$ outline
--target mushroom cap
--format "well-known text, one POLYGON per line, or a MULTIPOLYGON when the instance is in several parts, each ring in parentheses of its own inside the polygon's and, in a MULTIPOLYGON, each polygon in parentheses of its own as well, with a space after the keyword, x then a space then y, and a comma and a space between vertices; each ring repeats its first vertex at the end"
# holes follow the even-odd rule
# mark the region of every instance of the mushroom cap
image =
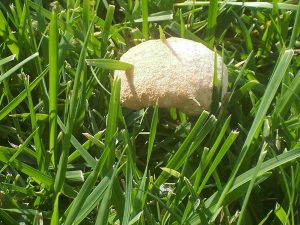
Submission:
MULTIPOLYGON (((121 79, 121 104, 126 107, 136 110, 153 105, 157 102, 159 107, 167 108, 174 107, 190 115, 195 115, 199 114, 204 110, 208 110, 212 101, 215 54, 216 53, 200 43, 181 38, 172 37, 165 40, 150 40, 142 43, 128 50, 119 60, 129 63, 133 65, 133 69, 126 71, 115 70, 115 77, 121 79)), ((221 57, 217 55, 217 69, 218 79, 222 81, 222 98, 227 91, 227 86, 228 78, 226 65, 222 61, 221 57)))

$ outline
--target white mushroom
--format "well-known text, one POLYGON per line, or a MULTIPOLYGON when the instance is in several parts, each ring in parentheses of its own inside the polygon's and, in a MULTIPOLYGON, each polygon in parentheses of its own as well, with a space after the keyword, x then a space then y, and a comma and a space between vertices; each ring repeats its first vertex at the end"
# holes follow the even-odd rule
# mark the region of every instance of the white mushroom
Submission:
MULTIPOLYGON (((121 102, 123 106, 136 110, 146 107, 154 105, 158 102, 158 106, 166 108, 175 107, 181 111, 191 115, 196 115, 200 113, 204 110, 208 110, 212 101, 213 85, 215 53, 201 43, 185 39, 172 37, 165 40, 150 40, 142 43, 130 49, 121 57, 121 61, 129 63, 133 65, 133 69, 129 71, 115 71, 115 76, 121 79, 121 102)), ((228 80, 227 75, 227 69, 220 56, 217 56, 217 69, 218 79, 222 81, 222 97, 226 93, 228 80)))

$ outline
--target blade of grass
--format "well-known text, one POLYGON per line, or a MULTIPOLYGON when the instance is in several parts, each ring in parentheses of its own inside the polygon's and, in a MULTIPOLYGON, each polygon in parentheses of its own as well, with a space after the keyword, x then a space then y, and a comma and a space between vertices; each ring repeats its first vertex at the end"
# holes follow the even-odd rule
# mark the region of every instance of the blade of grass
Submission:
POLYGON ((284 94, 279 99, 273 114, 275 121, 280 117, 284 118, 284 117, 289 109, 291 107, 289 107, 295 97, 300 91, 300 72, 298 72, 292 82, 291 85, 284 94))
POLYGON ((94 69, 92 68, 94 67, 91 67, 91 71, 93 76, 96 81, 104 91, 110 95, 112 94, 106 89, 97 76, 94 69))
POLYGON ((29 110, 30 110, 31 122, 32 130, 37 130, 37 132, 35 132, 34 138, 34 142, 37 156, 37 160, 38 166, 41 172, 45 172, 46 170, 46 152, 43 145, 41 141, 41 137, 38 129, 39 127, 36 120, 36 115, 34 107, 30 89, 29 82, 29 77, 25 75, 24 80, 25 78, 25 85, 27 93, 28 102, 29 110))
MULTIPOLYGON (((90 192, 93 188, 97 180, 100 173, 103 169, 105 165, 105 163, 107 159, 110 154, 110 150, 109 145, 107 145, 100 159, 97 163, 95 168, 94 169, 88 177, 82 186, 78 194, 72 203, 71 207, 68 210, 68 214, 67 216, 64 224, 67 225, 72 224, 74 220, 75 221, 78 216, 78 211, 87 200, 87 198, 90 192)), ((117 135, 112 136, 115 138, 116 136, 117 135)), ((89 203, 91 202, 86 202, 89 203)))
POLYGON ((89 26, 89 21, 90 9, 91 11, 90 7, 90 3, 91 4, 89 0, 83 0, 83 7, 82 5, 83 10, 82 14, 83 28, 83 33, 86 34, 88 30, 89 26))
POLYGON ((262 219, 258 225, 262 225, 265 224, 265 223, 273 212, 273 210, 269 211, 271 212, 267 212, 269 213, 262 219))
POLYGON ((127 155, 126 172, 126 180, 125 199, 125 203, 123 215, 122 225, 128 225, 131 217, 131 208, 133 208, 132 203, 132 199, 133 187, 132 182, 133 184, 133 170, 135 169, 133 165, 134 165, 133 158, 133 152, 134 150, 130 142, 129 134, 126 126, 125 124, 125 129, 122 133, 123 138, 126 144, 125 146, 127 155))
POLYGON ((179 36, 183 33, 184 33, 184 37, 186 38, 200 43, 211 49, 211 45, 208 43, 204 41, 192 32, 189 30, 184 26, 183 25, 176 22, 172 22, 168 27, 170 30, 179 36))
POLYGON ((197 191, 197 195, 201 195, 200 194, 205 186, 210 177, 213 173, 222 159, 225 155, 237 137, 238 136, 238 132, 234 131, 232 131, 229 135, 216 156, 214 160, 210 166, 204 178, 203 179, 201 184, 197 191))
POLYGON ((108 113, 107 118, 107 126, 105 136, 105 145, 109 145, 109 155, 106 161, 104 168, 102 172, 103 175, 107 173, 113 165, 115 156, 114 152, 116 143, 112 141, 115 134, 117 130, 118 116, 119 112, 120 96, 120 91, 121 85, 120 87, 121 81, 118 79, 114 80, 113 81, 113 87, 111 95, 111 99, 109 103, 108 113))
POLYGON ((183 38, 185 37, 185 24, 184 19, 182 14, 182 10, 180 8, 180 15, 179 13, 180 19, 180 37, 183 38))
MULTIPOLYGON (((4 118, 12 111, 27 97, 27 93, 26 90, 24 90, 8 104, 2 109, 1 108, 0 115, 0 121, 4 118)), ((32 83, 31 81, 30 87, 29 87, 31 91, 36 87, 38 83, 42 80, 47 73, 48 72, 48 68, 46 68, 32 83)))
POLYGON ((150 130, 148 144, 147 157, 146 168, 148 168, 153 148, 156 135, 157 126, 158 122, 158 106, 156 103, 156 107, 155 105, 154 110, 152 118, 150 130))
MULTIPOLYGON (((114 183, 117 181, 115 178, 118 172, 118 169, 120 162, 119 160, 113 168, 112 167, 113 172, 112 173, 110 177, 109 175, 109 184, 106 190, 105 191, 104 196, 101 203, 98 211, 97 218, 95 224, 98 225, 104 225, 108 224, 108 220, 110 208, 110 203, 111 199, 115 202, 116 199, 113 199, 113 195, 112 194, 116 189, 113 188, 114 183)), ((122 152, 120 157, 121 159, 126 150, 126 147, 122 152)), ((118 79, 117 82, 116 86, 119 86, 120 83, 118 79)), ((113 96, 113 91, 112 94, 113 96)))
MULTIPOLYGON (((24 3, 22 13, 20 19, 20 21, 18 29, 18 40, 19 48, 22 49, 25 47, 25 43, 29 43, 28 37, 26 35, 26 24, 27 20, 26 16, 27 12, 26 13, 27 8, 25 4, 24 3)), ((22 51, 21 54, 23 53, 22 51)))
MULTIPOLYGON (((269 9, 273 9, 274 6, 273 3, 269 2, 245 2, 239 1, 241 2, 227 1, 218 1, 219 4, 224 4, 224 6, 236 6, 241 7, 258 8, 269 9)), ((186 2, 179 3, 175 3, 174 6, 209 6, 210 3, 207 1, 184 1, 186 2)), ((278 2, 277 5, 278 9, 285 10, 297 10, 297 6, 293 4, 284 3, 278 2)))
MULTIPOLYGON (((259 8, 272 9, 274 8, 274 4, 270 2, 226 2, 225 5, 233 6, 237 6, 253 8, 259 8)), ((297 6, 293 4, 284 3, 278 2, 277 5, 278 9, 287 10, 297 10, 297 6)))
POLYGON ((138 213, 134 218, 133 216, 133 219, 127 224, 129 225, 133 225, 137 223, 140 219, 142 216, 143 212, 138 213))
MULTIPOLYGON (((8 102, 14 101, 13 100, 14 98, 11 91, 11 86, 10 88, 9 82, 8 80, 4 80, 3 82, 4 86, 4 92, 7 98, 8 102)), ((18 134, 20 141, 21 143, 23 138, 23 137, 21 129, 20 122, 17 118, 13 118, 14 128, 15 126, 16 131, 18 134)), ((11 113, 16 113, 16 110, 12 110, 11 113)), ((1 67, 0 69, 1 71, 1 67)))
POLYGON ((7 188, 9 190, 14 191, 18 193, 23 194, 30 196, 36 196, 36 193, 34 192, 32 188, 29 188, 17 186, 15 184, 11 184, 3 182, 1 184, 3 188, 7 188))
MULTIPOLYGON (((173 18, 173 12, 171 11, 163 11, 159 12, 148 15, 148 22, 152 22, 165 21, 171 21, 173 18)), ((141 23, 143 22, 143 18, 139 18, 134 20, 135 23, 141 23)))
POLYGON ((114 179, 115 171, 117 171, 117 168, 115 168, 113 172, 113 174, 111 178, 110 176, 109 184, 106 190, 105 191, 102 201, 99 208, 96 220, 95 225, 104 225, 108 224, 108 220, 110 207, 110 203, 112 195, 112 191, 113 189, 112 187, 114 183, 114 179))
MULTIPOLYGON (((34 28, 32 25, 28 24, 29 32, 31 38, 30 42, 35 45, 31 46, 34 47, 34 51, 38 51, 43 55, 44 55, 45 60, 48 61, 48 45, 47 41, 43 41, 45 37, 45 35, 41 35, 39 41, 37 35, 33 36, 31 36, 35 33, 30 33, 35 30, 30 28, 34 28)), ((44 33, 47 28, 46 20, 45 18, 41 13, 37 13, 35 17, 35 18, 38 23, 38 29, 40 29, 44 33)), ((36 60, 37 72, 40 73, 42 69, 42 65, 41 60, 38 59, 36 60)), ((47 94, 46 83, 44 79, 43 81, 43 85, 44 91, 42 95, 47 94)), ((41 0, 35 0, 36 3, 41 7, 43 7, 43 1, 41 0)), ((31 14, 29 13, 27 14, 28 22, 29 23, 31 23, 31 14)), ((25 5, 27 6, 28 12, 30 12, 28 6, 28 4, 25 0, 25 5)), ((54 6, 54 10, 55 8, 57 6, 54 6)))
POLYGON ((24 147, 26 147, 34 136, 35 136, 35 134, 38 130, 38 128, 32 132, 29 136, 18 148, 18 149, 8 161, 8 163, 7 163, 1 168, 0 173, 0 174, 6 169, 9 164, 17 158, 19 154, 23 151, 24 147))
MULTIPOLYGON (((74 127, 82 127, 83 125, 86 112, 86 105, 88 98, 87 94, 88 94, 87 86, 88 78, 89 73, 88 72, 86 64, 84 64, 83 67, 81 74, 80 81, 80 89, 78 97, 79 97, 78 101, 78 105, 76 111, 76 115, 74 123, 74 127)), ((83 19, 83 36, 88 37, 89 37, 89 39, 88 43, 91 44, 96 40, 91 34, 94 32, 94 19, 91 20, 91 23, 89 23, 89 15, 91 14, 95 15, 92 11, 91 2, 87 0, 83 0, 83 11, 82 15, 83 19), (92 29, 87 33, 89 25, 92 29)), ((89 48, 89 45, 87 45, 87 48, 89 48)), ((98 42, 96 45, 99 46, 98 42)))
MULTIPOLYGON (((183 161, 185 158, 185 154, 188 150, 188 149, 194 140, 195 137, 198 133, 204 124, 208 117, 208 112, 204 111, 203 111, 201 115, 199 117, 196 123, 178 150, 175 154, 169 161, 166 167, 168 168, 175 169, 176 169, 182 165, 183 161), (177 163, 180 161, 182 163, 177 163)), ((155 182, 155 183, 158 187, 160 185, 167 179, 168 175, 164 172, 160 174, 160 175, 155 182)))
POLYGON ((242 32, 242 36, 243 34, 245 44, 247 51, 248 55, 249 53, 250 55, 253 50, 253 44, 252 39, 250 33, 250 32, 247 28, 241 17, 236 13, 233 11, 232 11, 240 25, 242 32))
MULTIPOLYGON (((123 216, 122 225, 128 225, 129 221, 130 221, 131 213, 132 195, 133 189, 132 185, 133 179, 133 174, 131 164, 133 163, 127 162, 126 165, 126 182, 125 199, 125 203, 123 216)), ((130 156, 127 158, 131 158, 131 156, 130 156)), ((127 149, 129 149, 128 147, 127 149)))
MULTIPOLYGON (((261 167, 260 165, 260 170, 258 170, 258 174, 257 177, 263 176, 265 174, 269 171, 270 171, 300 157, 300 148, 297 148, 290 150, 279 155, 262 163, 261 167)), ((245 193, 246 190, 240 193, 236 193, 237 190, 252 179, 253 175, 255 171, 256 167, 255 167, 242 174, 236 178, 232 187, 225 199, 224 204, 230 204, 233 200, 233 198, 236 199, 241 195, 245 193)), ((205 201, 205 204, 207 208, 215 208, 215 204, 218 202, 220 195, 216 193, 211 197, 205 201)), ((199 218, 195 218, 198 216, 194 215, 193 216, 191 224, 197 224, 198 221, 199 223, 199 218)))
POLYGON ((15 60, 16 56, 17 55, 13 55, 9 56, 5 58, 0 60, 0 66, 1 66, 11 61, 15 60))
POLYGON ((238 84, 244 73, 246 68, 247 68, 248 65, 254 54, 254 50, 253 52, 252 50, 246 59, 234 83, 233 86, 231 93, 228 99, 228 102, 231 103, 231 99, 232 99, 237 88, 238 84))
POLYGON ((160 25, 159 24, 159 28, 160 40, 162 41, 166 41, 166 37, 165 36, 164 31, 160 25))
POLYGON ((254 120, 242 148, 241 152, 233 169, 230 176, 229 180, 225 186, 217 204, 214 210, 216 211, 222 204, 226 195, 231 187, 235 177, 240 167, 250 148, 252 142, 258 134, 261 128, 264 118, 271 103, 282 80, 287 70, 293 56, 293 50, 285 50, 281 56, 278 60, 278 63, 263 96, 257 112, 254 120))
MULTIPOLYGON (((71 137, 71 141, 72 145, 77 149, 68 157, 68 163, 70 163, 76 159, 81 155, 89 165, 93 168, 94 168, 96 164, 96 160, 89 154, 84 153, 92 146, 93 142, 90 140, 87 141, 81 145, 77 139, 73 136, 71 137)), ((98 140, 103 134, 103 131, 100 131, 93 136, 93 137, 98 140)), ((60 126, 63 125, 62 123, 60 119, 60 126)), ((65 130, 65 127, 63 126, 64 128, 65 130)))
MULTIPOLYGON (((53 180, 51 176, 47 175, 36 169, 16 159, 14 161, 10 162, 10 165, 16 169, 32 178, 35 181, 39 184, 43 184, 48 187, 50 188, 53 184, 53 180)), ((4 163, 8 163, 10 158, 11 158, 11 153, 7 148, 0 146, 0 161, 4 163)), ((73 197, 77 194, 76 193, 70 186, 66 185, 63 188, 63 193, 67 195, 68 196, 73 197)))
POLYGON ((84 218, 88 216, 90 212, 94 209, 104 196, 105 191, 108 187, 109 183, 109 179, 111 176, 112 171, 110 171, 106 176, 102 178, 101 182, 95 187, 91 194, 87 197, 85 202, 82 206, 77 215, 76 219, 74 220, 74 224, 79 224, 84 218))
POLYGON ((105 150, 92 173, 90 175, 85 182, 79 192, 78 195, 73 202, 72 206, 66 218, 65 225, 71 225, 76 218, 78 211, 84 202, 85 202, 88 195, 92 189, 100 173, 103 173, 103 169, 108 172, 111 168, 113 164, 114 154, 114 149, 117 127, 117 116, 119 112, 119 106, 120 84, 120 80, 114 80, 113 84, 112 95, 110 100, 108 117, 107 120, 107 126, 105 140, 105 150), (109 164, 107 163, 109 160, 109 164))
POLYGON ((290 222, 289 222, 287 214, 283 208, 278 202, 275 207, 274 213, 279 220, 280 220, 281 224, 288 225, 290 225, 290 222))
POLYGON ((15 4, 18 17, 19 18, 21 18, 22 14, 22 10, 21 5, 19 0, 15 0, 14 2, 15 4))
MULTIPOLYGON (((300 150, 299 148, 295 148, 281 154, 262 163, 262 164, 259 171, 257 177, 261 176, 266 173, 272 170, 300 157, 300 150)), ((242 174, 236 178, 232 187, 230 190, 231 191, 251 180, 252 177, 254 172, 255 172, 255 168, 253 168, 242 174)))
MULTIPOLYGON (((217 53, 215 48, 214 51, 214 68, 213 85, 212 102, 211 106, 210 106, 212 114, 216 114, 219 104, 221 95, 221 86, 222 80, 219 80, 218 77, 217 59, 217 53)), ((212 43, 213 45, 213 42, 212 43)))
POLYGON ((37 52, 32 55, 28 57, 13 67, 5 73, 4 74, 0 76, 0 85, 3 81, 3 80, 7 78, 17 71, 17 70, 21 68, 27 63, 38 56, 39 56, 39 53, 37 52))
POLYGON ((57 19, 57 15, 53 10, 50 24, 49 39, 49 149, 52 156, 53 163, 55 168, 57 165, 58 158, 57 145, 57 114, 58 80, 58 40, 57 19))
POLYGON ((294 48, 297 38, 299 34, 300 20, 300 2, 298 2, 298 6, 297 8, 296 15, 293 28, 292 31, 292 33, 289 44, 289 48, 294 48))
MULTIPOLYGON (((183 164, 182 171, 181 173, 175 172, 174 171, 176 170, 169 168, 165 168, 164 170, 168 169, 169 171, 173 171, 168 173, 171 175, 176 176, 176 173, 179 174, 178 176, 185 173, 184 172, 188 163, 188 159, 191 155, 200 145, 209 132, 213 129, 217 121, 215 117, 214 116, 210 116, 210 117, 204 125, 198 134, 196 139, 191 145, 188 149, 186 155, 181 159, 178 162, 179 165, 177 169, 183 164)), ((181 193, 176 194, 176 196, 173 202, 172 203, 173 207, 177 208, 179 201, 183 200, 187 194, 188 190, 185 186, 182 186, 183 182, 183 176, 180 176, 179 183, 178 181, 177 188, 182 191, 179 192, 181 193)), ((185 209, 189 209, 193 205, 187 205, 185 209)), ((182 215, 184 221, 186 215, 182 215)), ((198 186, 198 183, 197 185, 194 186, 198 186)))
POLYGON ((237 223, 237 225, 239 225, 243 223, 244 215, 245 217, 245 212, 250 196, 252 190, 257 176, 262 164, 267 153, 266 147, 267 149, 267 145, 265 142, 261 150, 257 164, 254 169, 253 175, 251 179, 251 181, 248 187, 245 197, 243 201, 243 203, 239 216, 237 223))
POLYGON ((89 35, 92 26, 90 25, 89 29, 85 38, 80 54, 76 71, 75 80, 73 85, 73 89, 70 102, 69 112, 67 120, 66 131, 64 134, 62 149, 56 175, 55 177, 54 190, 55 194, 58 194, 63 186, 65 179, 65 174, 67 166, 67 162, 69 153, 70 143, 72 135, 74 120, 76 116, 76 107, 77 103, 76 102, 78 98, 80 79, 82 71, 84 67, 84 60, 87 53, 87 47, 89 39, 89 35))
POLYGON ((49 225, 59 225, 59 202, 60 192, 56 197, 54 202, 53 211, 51 219, 51 224, 49 225))
POLYGON ((231 120, 231 116, 229 116, 224 123, 219 133, 219 134, 212 147, 208 152, 205 158, 204 157, 203 167, 203 171, 209 163, 210 162, 211 162, 213 156, 222 140, 228 127, 231 120))
POLYGON ((209 5, 208 14, 208 18, 206 32, 206 39, 209 43, 212 47, 214 42, 214 37, 216 25, 218 13, 218 1, 216 0, 210 0, 209 5))
POLYGON ((128 70, 133 68, 133 65, 128 63, 122 62, 118 60, 108 59, 86 59, 86 63, 91 66, 95 66, 103 69, 116 70, 128 70))
POLYGON ((110 28, 112 23, 115 7, 114 5, 110 5, 107 7, 107 11, 105 20, 103 30, 101 42, 101 56, 104 57, 107 49, 107 45, 109 37, 110 32, 110 28))
MULTIPOLYGON (((281 154, 262 163, 262 164, 258 173, 257 177, 263 176, 263 175, 272 170, 296 159, 300 157, 300 148, 295 148, 281 154)), ((228 197, 229 196, 233 194, 236 198, 235 190, 237 190, 237 189, 251 180, 255 171, 255 168, 253 168, 235 178, 231 188, 230 189, 228 193, 228 197)), ((219 200, 221 192, 217 194, 215 194, 205 202, 205 205, 209 208, 215 208, 216 205, 219 200)), ((229 204, 233 201, 231 199, 226 197, 224 203, 229 204)), ((244 191, 242 194, 245 193, 244 191)))
MULTIPOLYGON (((73 223, 76 219, 78 215, 78 212, 84 203, 85 203, 90 192, 93 188, 96 182, 100 172, 103 167, 103 161, 99 160, 95 168, 86 180, 82 186, 78 194, 72 203, 71 207, 67 216, 64 223, 65 225, 69 225, 73 223)), ((108 151, 108 149, 104 151, 108 151)))
MULTIPOLYGON (((34 31, 31 15, 29 8, 28 1, 26 0, 24 5, 26 8, 25 13, 26 11, 26 19, 25 24, 27 25, 26 29, 28 37, 29 42, 28 42, 30 47, 29 50, 31 52, 39 52, 41 47, 37 45, 37 36, 34 31)), ((48 100, 49 98, 47 90, 46 81, 43 79, 39 86, 40 96, 43 102, 44 106, 45 112, 48 112, 49 105, 48 104, 48 100)), ((40 58, 35 58, 34 61, 35 68, 36 72, 36 74, 40 74, 42 71, 43 66, 41 61, 40 58)), ((44 19, 39 12, 37 15, 38 18, 39 26, 43 31, 45 28, 45 23, 44 19)), ((42 53, 44 53, 48 52, 45 50, 45 43, 41 41, 43 40, 45 35, 42 35, 41 38, 40 42, 43 43, 41 48, 42 52, 41 50, 42 55, 46 58, 46 61, 48 57, 49 56, 42 53)), ((41 5, 43 3, 39 2, 40 6, 41 5)))
POLYGON ((144 36, 145 39, 148 40, 149 36, 148 19, 148 0, 141 0, 142 6, 142 20, 143 18, 142 27, 142 32, 144 36))
POLYGON ((134 199, 133 208, 133 216, 137 215, 141 210, 142 212, 146 199, 147 195, 146 194, 146 185, 148 170, 148 168, 152 152, 156 134, 158 119, 158 106, 156 103, 153 114, 152 119, 150 130, 150 132, 148 142, 148 147, 147 156, 146 167, 143 174, 140 184, 134 199))
MULTIPOLYGON (((71 162, 71 161, 76 159, 77 157, 81 155, 83 158, 88 164, 90 166, 93 168, 96 166, 96 161, 85 149, 76 138, 72 135, 71 136, 71 141, 72 145, 76 148, 76 151, 71 154, 68 159, 69 160, 71 160, 67 162, 71 162)), ((60 126, 61 130, 66 133, 66 128, 63 123, 59 117, 57 117, 57 121, 59 126, 60 126)))
POLYGON ((169 207, 169 206, 164 203, 162 199, 156 196, 150 192, 147 192, 147 196, 148 195, 156 201, 157 201, 159 205, 161 205, 164 209, 168 211, 177 222, 176 224, 180 224, 181 216, 181 214, 177 211, 175 211, 169 207))
POLYGON ((0 22, 1 20, 0 27, 0 37, 7 43, 8 47, 12 54, 16 55, 17 60, 18 59, 19 53, 19 48, 17 44, 17 40, 9 27, 9 23, 8 22, 5 18, 1 10, 0 11, 0 22))
POLYGON ((1 209, 0 210, 0 217, 2 221, 5 221, 5 224, 10 225, 19 225, 18 221, 15 220, 14 217, 13 217, 6 212, 1 209))
MULTIPOLYGON (((87 133, 83 133, 84 136, 89 140, 96 146, 100 148, 98 149, 103 149, 105 148, 105 144, 101 141, 97 139, 93 136, 92 135, 87 133)), ((105 131, 101 132, 104 133, 104 132, 105 131)))

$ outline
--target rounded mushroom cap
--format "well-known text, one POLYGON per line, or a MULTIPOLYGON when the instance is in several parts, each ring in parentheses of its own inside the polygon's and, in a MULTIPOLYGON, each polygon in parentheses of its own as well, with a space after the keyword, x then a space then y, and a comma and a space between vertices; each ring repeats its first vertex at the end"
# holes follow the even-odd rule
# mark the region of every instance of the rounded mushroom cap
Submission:
MULTIPOLYGON (((121 104, 126 107, 137 110, 147 106, 155 105, 158 101, 158 106, 166 108, 175 107, 184 112, 190 115, 200 114, 204 110, 208 110, 212 101, 213 85, 215 53, 201 43, 181 38, 170 37, 164 41, 160 40, 150 40, 142 43, 128 50, 120 59, 121 61, 133 64, 133 69, 129 71, 115 71, 115 76, 121 80, 121 104)), ((220 56, 217 56, 217 69, 218 79, 222 81, 222 98, 227 91, 227 69, 220 56)))

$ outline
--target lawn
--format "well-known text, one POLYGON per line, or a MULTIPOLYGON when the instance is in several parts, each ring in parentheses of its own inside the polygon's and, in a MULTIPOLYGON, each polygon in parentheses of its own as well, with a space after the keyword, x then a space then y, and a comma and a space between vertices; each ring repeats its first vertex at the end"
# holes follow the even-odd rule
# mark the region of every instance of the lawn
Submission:
POLYGON ((275 225, 283 224, 292 225, 300 224, 300 85, 300 40, 300 2, 291 0, 266 2, 146 0, 62 0, 54 2, 47 0, 1 0, 0 6, 0 224, 10 225, 25 224, 62 224, 66 225, 75 224, 140 224, 197 225, 201 224, 248 225, 256 224, 275 225), (189 116, 174 108, 166 109, 153 106, 136 111, 120 106, 120 81, 113 78, 114 70, 126 70, 128 65, 118 60, 128 49, 147 40, 163 37, 180 37, 202 43, 220 55, 228 68, 228 92, 223 100, 214 96, 211 108, 197 116, 189 116))

